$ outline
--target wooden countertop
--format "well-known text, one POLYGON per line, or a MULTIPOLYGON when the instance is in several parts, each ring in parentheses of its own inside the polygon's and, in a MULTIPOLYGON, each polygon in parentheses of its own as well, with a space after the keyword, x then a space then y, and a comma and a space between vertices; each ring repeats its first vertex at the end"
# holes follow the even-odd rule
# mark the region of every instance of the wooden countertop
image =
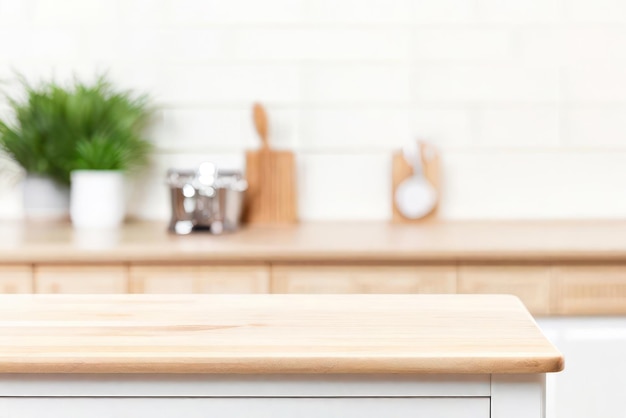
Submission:
POLYGON ((186 236, 175 236, 168 233, 164 223, 131 223, 118 230, 103 232, 76 231, 68 224, 29 224, 18 222, 0 222, 0 263, 128 262, 197 262, 218 261, 222 262, 325 261, 367 261, 388 262, 432 261, 436 262, 463 261, 626 261, 626 222, 610 221, 592 222, 446 222, 415 225, 396 225, 388 223, 303 223, 299 225, 270 227, 257 226, 245 228, 233 234, 218 236, 202 233, 186 236))
POLYGON ((541 333, 529 313, 516 297, 502 295, 0 295, 0 373, 473 373, 539 373, 560 371, 563 367, 563 358, 541 333))

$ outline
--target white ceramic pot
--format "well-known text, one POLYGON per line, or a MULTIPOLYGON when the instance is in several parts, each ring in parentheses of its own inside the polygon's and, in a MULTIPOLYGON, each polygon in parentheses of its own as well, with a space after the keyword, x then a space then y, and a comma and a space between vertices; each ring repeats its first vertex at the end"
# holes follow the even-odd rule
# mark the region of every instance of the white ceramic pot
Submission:
POLYGON ((76 170, 71 173, 71 187, 70 214, 73 225, 77 228, 112 228, 120 226, 124 220, 125 210, 124 175, 119 171, 97 170, 76 170))
POLYGON ((48 177, 31 174, 27 174, 22 183, 23 203, 24 215, 26 219, 31 220, 42 221, 63 220, 67 219, 69 212, 70 191, 68 187, 59 184, 48 177))

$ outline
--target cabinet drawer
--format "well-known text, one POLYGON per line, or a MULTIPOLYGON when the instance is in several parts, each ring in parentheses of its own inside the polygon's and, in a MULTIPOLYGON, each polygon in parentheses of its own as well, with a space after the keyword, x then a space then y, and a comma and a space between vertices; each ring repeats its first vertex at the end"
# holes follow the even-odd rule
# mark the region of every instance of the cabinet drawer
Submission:
POLYGON ((30 266, 18 265, 4 265, 0 267, 0 293, 8 294, 19 293, 33 293, 33 288, 32 269, 30 266))
POLYGON ((274 266, 272 270, 272 289, 274 293, 403 293, 456 293, 456 270, 454 266, 288 266, 284 266, 274 266))
POLYGON ((246 266, 138 266, 130 266, 131 292, 136 293, 269 293, 269 267, 262 265, 246 266))
POLYGON ((59 266, 55 265, 53 266, 43 265, 41 266, 36 266, 34 271, 35 287, 37 293, 59 293, 63 294, 80 293, 109 294, 128 293, 127 267, 119 265, 59 266))
POLYGON ((578 265, 574 266, 556 266, 554 270, 555 283, 553 305, 555 314, 577 315, 582 314, 608 314, 615 315, 626 314, 626 265, 609 266, 591 265, 578 265))
POLYGON ((551 266, 487 265, 460 265, 458 269, 458 293, 489 294, 512 294, 519 297, 531 313, 539 315, 550 314, 551 266))
POLYGON ((490 398, 315 398, 64 398, 43 398, 15 397, 13 398, 0 398, 0 416, 15 418, 56 418, 79 417, 106 418, 126 418, 135 417, 168 418, 174 417, 197 418, 216 417, 225 418, 354 418, 406 417, 457 418, 490 418, 490 398))

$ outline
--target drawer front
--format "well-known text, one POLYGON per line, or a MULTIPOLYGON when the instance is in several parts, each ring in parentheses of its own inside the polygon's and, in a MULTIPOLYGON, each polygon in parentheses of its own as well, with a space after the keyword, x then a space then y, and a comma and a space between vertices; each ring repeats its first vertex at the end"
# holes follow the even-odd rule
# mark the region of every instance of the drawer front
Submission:
POLYGON ((136 293, 228 293, 235 294, 268 293, 270 277, 269 267, 263 265, 247 266, 142 266, 138 265, 130 267, 131 292, 136 293))
POLYGON ((512 294, 519 297, 531 313, 539 315, 550 314, 551 266, 486 265, 460 265, 458 269, 458 293, 483 294, 512 294))
POLYGON ((490 399, 486 398, 35 398, 21 397, 19 398, 0 398, 0 418, 77 418, 81 417, 102 418, 134 418, 138 417, 165 418, 177 417, 194 418, 214 417, 219 418, 377 418, 385 417, 394 418, 413 418, 417 417, 440 418, 490 418, 490 399))
POLYGON ((346 294, 373 293, 456 293, 456 269, 452 266, 275 266, 272 270, 272 289, 274 293, 342 293, 346 294))
POLYGON ((35 267, 34 273, 36 293, 82 294, 111 294, 128 293, 127 267, 119 265, 62 266, 49 266, 43 265, 35 267))
POLYGON ((16 265, 14 266, 0 266, 0 293, 6 294, 27 293, 33 293, 33 286, 32 269, 30 266, 16 265))
POLYGON ((575 265, 570 266, 557 266, 554 270, 555 280, 553 306, 556 314, 574 315, 595 314, 606 314, 615 315, 626 314, 626 265, 609 266, 591 265, 575 265))

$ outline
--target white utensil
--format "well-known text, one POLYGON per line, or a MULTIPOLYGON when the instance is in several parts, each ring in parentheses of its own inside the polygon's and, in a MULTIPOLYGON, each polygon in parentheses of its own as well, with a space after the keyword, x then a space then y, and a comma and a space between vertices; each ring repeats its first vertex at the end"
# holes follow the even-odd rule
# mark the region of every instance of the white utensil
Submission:
POLYGON ((424 177, 422 163, 420 144, 413 142, 403 148, 403 155, 405 159, 413 168, 413 175, 398 186, 395 195, 396 205, 401 214, 407 218, 412 219, 417 219, 425 216, 433 210, 437 201, 437 192, 430 182, 424 177))

